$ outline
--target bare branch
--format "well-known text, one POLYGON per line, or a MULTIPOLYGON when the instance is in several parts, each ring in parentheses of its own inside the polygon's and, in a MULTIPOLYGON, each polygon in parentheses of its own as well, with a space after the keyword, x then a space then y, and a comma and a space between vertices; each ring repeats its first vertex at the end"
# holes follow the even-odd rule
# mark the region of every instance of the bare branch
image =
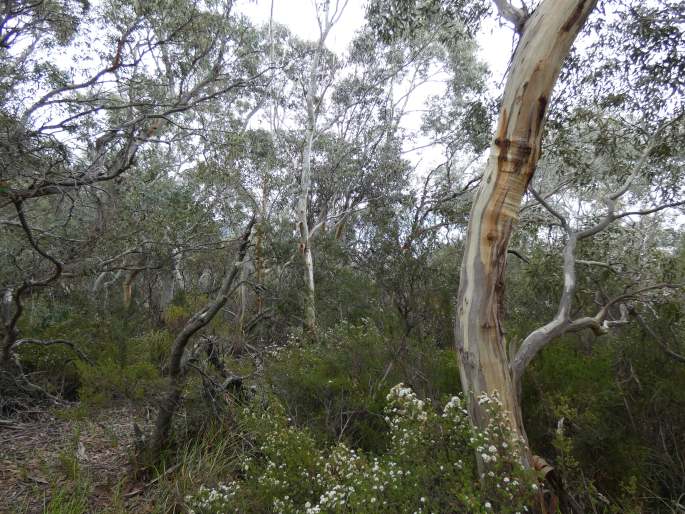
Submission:
POLYGON ((551 214, 559 220, 563 228, 568 231, 569 226, 566 218, 548 204, 546 200, 530 185, 529 190, 537 201, 551 214))
POLYGON ((576 288, 575 253, 577 239, 575 233, 569 232, 563 255, 564 259, 563 267, 564 275, 564 285, 557 312, 553 320, 532 332, 525 338, 510 364, 513 377, 515 383, 519 383, 525 369, 539 351, 556 338, 564 334, 569 329, 572 303, 576 288))
MULTIPOLYGON (((617 296, 607 302, 595 315, 571 320, 571 308, 576 288, 575 252, 576 244, 579 238, 578 233, 568 232, 568 239, 564 249, 564 261, 563 265, 564 279, 564 285, 557 313, 553 320, 532 332, 526 337, 510 363, 511 372, 515 383, 519 382, 526 368, 535 356, 541 350, 555 339, 568 332, 575 332, 590 328, 596 335, 606 334, 611 327, 625 324, 629 322, 626 309, 622 302, 653 290, 682 288, 679 284, 662 283, 643 287, 617 296), (607 320, 610 308, 616 304, 620 304, 621 316, 620 320, 607 320)), ((608 264, 591 261, 581 261, 587 264, 604 265, 613 270, 608 264)))
POLYGON ((527 15, 525 11, 511 4, 511 2, 507 0, 493 0, 494 3, 501 17, 513 24, 517 32, 522 32, 525 23, 527 19, 527 15))
POLYGON ((514 255, 527 264, 529 264, 530 260, 518 251, 513 249, 507 249, 507 253, 514 255))
POLYGON ((14 347, 15 348, 24 345, 50 346, 55 345, 64 345, 69 347, 79 358, 92 366, 95 363, 84 353, 80 349, 76 344, 71 341, 62 339, 54 339, 44 340, 29 338, 18 339, 14 347))
POLYGON ((608 195, 608 199, 612 201, 616 201, 628 191, 639 174, 646 164, 650 154, 657 144, 659 135, 668 127, 680 120, 685 114, 681 114, 670 120, 661 124, 653 133, 632 172, 622 187, 612 194, 608 195))
POLYGON ((684 115, 680 114, 674 118, 662 124, 655 130, 641 154, 630 175, 626 180, 623 185, 614 192, 609 194, 603 199, 607 206, 607 213, 593 226, 578 232, 578 239, 584 239, 594 235, 602 231, 612 223, 617 220, 632 215, 646 215, 658 212, 666 209, 680 206, 685 204, 685 201, 679 201, 671 202, 645 209, 640 210, 626 211, 619 213, 615 213, 616 205, 619 199, 626 194, 647 163, 650 154, 657 144, 659 135, 669 126, 682 119, 684 115))
POLYGON ((30 284, 31 287, 44 286, 56 280, 61 274, 63 270, 63 264, 51 255, 41 249, 37 244, 34 238, 31 230, 26 220, 22 201, 14 201, 15 207, 19 221, 25 233, 26 237, 30 244, 37 253, 52 263, 54 267, 54 271, 53 274, 40 281, 36 282, 32 281, 30 284))
POLYGON ((636 215, 642 216, 659 212, 666 209, 671 208, 679 207, 685 205, 685 200, 680 200, 682 201, 671 202, 650 208, 639 210, 629 211, 625 211, 614 216, 614 219, 618 219, 629 216, 636 215))
POLYGON ((614 273, 618 273, 617 271, 611 264, 599 261, 589 260, 576 259, 576 264, 580 264, 588 266, 595 266, 602 267, 608 269, 614 273))
POLYGON ((635 318, 642 329, 654 339, 661 348, 668 356, 681 363, 685 363, 685 356, 673 351, 665 341, 649 326, 641 315, 636 311, 634 307, 630 307, 629 310, 631 316, 635 318))

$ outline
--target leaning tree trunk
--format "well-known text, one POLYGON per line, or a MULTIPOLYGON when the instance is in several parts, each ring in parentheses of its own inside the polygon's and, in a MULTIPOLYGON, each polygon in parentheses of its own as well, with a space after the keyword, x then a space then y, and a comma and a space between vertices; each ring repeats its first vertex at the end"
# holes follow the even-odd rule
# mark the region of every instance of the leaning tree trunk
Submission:
POLYGON ((171 351, 168 368, 168 385, 165 393, 161 400, 156 419, 147 447, 142 450, 147 454, 143 456, 148 464, 154 464, 158 462, 162 450, 168 441, 174 414, 181 402, 189 367, 184 362, 186 355, 186 349, 192 337, 200 330, 210 323, 221 309, 227 302, 246 256, 249 244, 250 237, 255 221, 253 216, 242 236, 237 259, 230 272, 223 281, 221 286, 215 298, 188 320, 182 330, 176 336, 171 351))
MULTIPOLYGON (((533 174, 540 154, 541 138, 548 102, 562 64, 596 0, 543 0, 530 16, 519 20, 520 40, 512 58, 511 68, 505 88, 495 138, 492 144, 485 172, 471 210, 459 285, 455 329, 456 346, 459 355, 462 386, 469 398, 469 412, 473 423, 483 429, 488 417, 478 402, 479 395, 497 392, 509 417, 513 429, 527 445, 518 395, 512 379, 502 327, 502 306, 507 249, 514 223, 517 219, 522 197, 533 174)), ((531 466, 531 454, 525 454, 523 464, 531 466)))

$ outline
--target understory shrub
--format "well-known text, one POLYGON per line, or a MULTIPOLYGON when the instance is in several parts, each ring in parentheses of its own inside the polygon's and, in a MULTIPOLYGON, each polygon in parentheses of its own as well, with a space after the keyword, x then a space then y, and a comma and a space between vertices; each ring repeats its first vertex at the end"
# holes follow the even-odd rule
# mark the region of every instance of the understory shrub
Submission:
POLYGON ((77 365, 81 381, 79 394, 82 404, 95 408, 107 406, 112 402, 123 400, 140 401, 152 399, 163 387, 162 367, 171 344, 171 336, 168 332, 152 330, 102 351, 94 366, 80 361, 77 365))
POLYGON ((497 397, 482 396, 479 400, 485 406, 490 418, 489 424, 483 432, 472 427, 461 398, 455 395, 439 410, 429 401, 420 400, 412 390, 400 383, 392 388, 386 399, 384 422, 388 425, 387 451, 378 454, 353 449, 344 443, 320 447, 307 429, 296 427, 277 401, 271 398, 253 402, 243 413, 244 431, 253 451, 247 451, 242 459, 241 468, 235 479, 208 487, 204 486, 185 499, 190 512, 200 514, 277 512, 287 514, 340 513, 431 513, 458 512, 481 513, 493 512, 504 513, 526 512, 537 489, 536 476, 519 465, 521 443, 512 432, 497 397), (477 452, 483 464, 484 475, 479 478, 475 456, 477 452))
POLYGON ((343 322, 329 329, 322 330, 315 341, 293 333, 286 347, 275 348, 265 366, 265 380, 284 407, 287 414, 299 425, 306 425, 317 439, 333 442, 344 440, 351 446, 380 452, 387 442, 387 425, 384 420, 385 395, 389 387, 399 382, 409 384, 420 396, 435 399, 454 394, 460 390, 457 360, 452 350, 436 347, 435 342, 409 338, 388 336, 368 319, 358 324, 343 322))

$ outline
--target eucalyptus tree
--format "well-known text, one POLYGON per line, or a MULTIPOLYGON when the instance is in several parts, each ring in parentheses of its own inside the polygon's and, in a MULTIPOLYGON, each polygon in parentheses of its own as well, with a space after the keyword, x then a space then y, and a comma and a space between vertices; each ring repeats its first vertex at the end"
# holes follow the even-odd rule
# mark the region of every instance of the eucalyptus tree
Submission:
MULTIPOLYGON (((382 273, 376 277, 389 284, 408 277, 399 269, 417 256, 415 252, 407 251, 413 241, 438 237, 440 228, 450 224, 447 220, 452 214, 450 199, 463 195, 461 177, 456 176, 457 159, 452 158, 457 146, 463 149, 470 144, 446 135, 446 130, 426 114, 422 129, 415 128, 425 90, 445 89, 440 94, 453 109, 463 115, 484 89, 484 69, 475 57, 475 44, 464 36, 463 27, 437 22, 414 33, 411 38, 379 44, 372 30, 363 30, 353 41, 323 118, 323 124, 330 128, 317 149, 322 158, 316 170, 312 192, 313 230, 320 234, 329 228, 348 258, 382 273), (416 211, 407 208, 411 198, 419 195, 412 185, 411 164, 407 157, 413 148, 434 145, 437 138, 444 146, 445 162, 430 174, 424 191, 424 201, 416 211), (397 237, 387 253, 378 249, 389 228, 397 237)), ((396 289, 390 296, 406 320, 406 299, 412 292, 396 289)), ((440 103, 436 97, 430 102, 434 107, 440 103)))
MULTIPOLYGON (((597 335, 628 321, 626 302, 677 284, 659 282, 645 273, 636 280, 628 276, 616 293, 605 292, 592 300, 600 304, 594 310, 581 306, 573 307, 577 293, 576 265, 590 266, 603 264, 576 257, 577 244, 600 233, 618 220, 652 213, 682 204, 682 191, 676 186, 663 195, 642 187, 642 195, 638 194, 638 183, 651 174, 644 168, 661 167, 666 176, 677 164, 673 157, 660 160, 652 151, 666 142, 663 131, 671 131, 670 138, 678 139, 676 126, 680 124, 678 113, 657 127, 648 123, 635 127, 635 110, 620 130, 612 130, 612 120, 604 113, 594 113, 598 128, 593 120, 578 127, 598 143, 590 149, 578 139, 573 142, 587 168, 588 189, 578 189, 571 196, 568 189, 551 190, 549 197, 570 199, 569 211, 557 209, 533 188, 532 195, 548 211, 563 234, 563 287, 557 311, 552 320, 523 337, 519 347, 505 344, 503 306, 507 247, 525 190, 534 174, 540 151, 542 128, 551 91, 572 39, 564 39, 579 29, 593 7, 587 3, 569 3, 556 28, 545 14, 545 8, 553 9, 556 15, 564 12, 561 5, 541 2, 531 15, 499 4, 502 14, 509 17, 521 33, 505 89, 497 130, 484 180, 472 207, 459 288, 456 331, 463 387, 471 393, 471 417, 476 424, 482 423, 477 396, 497 391, 522 440, 526 441, 518 392, 525 369, 539 351, 565 333, 591 329, 597 335), (624 147, 607 144, 612 132, 625 139, 624 147), (629 192, 637 206, 633 208, 619 205, 629 192), (544 70, 550 56, 558 58, 551 68, 544 70), (575 221, 568 218, 575 209, 575 221)), ((567 174, 579 179, 581 172, 577 167, 567 174)), ((542 159, 555 173, 553 159, 542 159)))
POLYGON ((19 261, 17 271, 3 286, 2 368, 15 369, 18 365, 13 350, 19 339, 17 324, 23 312, 22 300, 28 295, 57 281, 65 271, 65 256, 53 249, 38 222, 37 213, 56 206, 66 225, 82 199, 107 196, 97 192, 101 185, 119 178, 134 167, 144 147, 156 144, 176 145, 194 132, 186 113, 200 108, 213 100, 228 97, 263 75, 252 57, 250 27, 231 16, 232 2, 215 2, 202 6, 189 2, 146 3, 110 1, 92 7, 87 2, 6 2, 2 30, 2 116, 0 207, 4 218, 3 229, 22 231, 26 250, 18 255, 35 261, 29 270, 19 261), (91 31, 100 33, 102 45, 91 44, 91 31), (56 53, 65 58, 54 60, 56 53))
MULTIPOLYGON (((559 309, 553 320, 532 332, 523 340, 510 365, 515 383, 519 383, 526 367, 538 352, 556 338, 567 332, 575 332, 588 329, 601 336, 611 326, 628 322, 627 301, 664 289, 676 289, 681 286, 676 282, 664 282, 659 279, 660 272, 648 263, 660 243, 652 237, 656 232, 644 233, 645 223, 638 218, 683 205, 683 189, 678 183, 668 186, 666 180, 656 187, 649 186, 650 177, 660 176, 665 179, 680 166, 679 158, 672 155, 654 155, 656 144, 672 146, 682 136, 683 126, 681 117, 676 117, 655 133, 645 137, 636 137, 639 148, 612 148, 608 144, 594 154, 603 159, 595 159, 591 169, 598 175, 613 175, 603 184, 593 185, 594 193, 583 197, 570 197, 575 204, 570 206, 568 191, 551 190, 547 195, 530 188, 534 197, 552 219, 548 224, 562 232, 563 248, 563 290, 559 302, 559 309), (608 283, 595 292, 601 296, 595 301, 601 305, 597 311, 585 316, 572 313, 572 306, 577 290, 577 269, 578 264, 583 267, 598 267, 612 270, 620 282, 612 297, 608 297, 608 283), (581 249, 577 247, 582 241, 599 236, 625 219, 629 220, 614 229, 622 232, 625 239, 620 248, 608 249, 602 259, 577 257, 581 249), (612 319, 611 308, 621 313, 612 319), (627 168, 627 176, 621 177, 622 171, 627 168), (636 247, 626 251, 636 243, 636 247)), ((592 128, 584 126, 586 133, 593 134, 592 128)), ((543 162, 543 171, 546 166, 553 163, 543 162)))
MULTIPOLYGON (((381 225, 369 232, 371 243, 361 259, 376 272, 408 333, 415 329, 424 331, 422 320, 431 320, 434 306, 445 314, 441 283, 427 276, 434 265, 444 270, 437 255, 446 246, 457 241, 459 232, 467 218, 468 202, 481 173, 479 157, 489 130, 490 114, 485 93, 486 68, 477 58, 473 34, 483 13, 483 6, 475 3, 463 7, 463 17, 456 17, 458 5, 440 5, 435 2, 379 2, 371 2, 368 13, 371 25, 383 44, 375 44, 388 54, 388 60, 406 51, 403 78, 395 82, 391 97, 398 115, 409 92, 427 82, 430 95, 420 108, 421 116, 417 116, 415 100, 409 105, 411 124, 421 128, 410 130, 406 121, 398 119, 395 143, 413 168, 391 220, 373 216, 381 225)), ((444 334, 443 323, 429 323, 439 329, 444 334)))
POLYGON ((198 188, 198 193, 212 209, 218 223, 228 226, 242 225, 254 214, 256 219, 251 241, 241 271, 240 283, 239 320, 240 339, 247 339, 257 320, 267 316, 274 307, 271 299, 279 296, 282 288, 297 286, 277 277, 283 269, 288 268, 292 262, 295 254, 282 248, 288 245, 292 251, 292 226, 289 222, 294 186, 289 167, 290 162, 281 145, 275 145, 273 135, 270 131, 260 128, 248 128, 235 132, 211 131, 204 146, 202 163, 188 173, 198 188))
POLYGON ((663 265, 676 246, 665 234, 679 231, 678 213, 682 213, 685 192, 682 187, 684 90, 678 70, 683 68, 682 6, 663 2, 651 4, 621 2, 590 17, 589 28, 594 36, 582 51, 576 50, 563 73, 560 90, 552 107, 540 170, 530 190, 532 196, 521 212, 522 225, 539 234, 539 226, 545 224, 553 247, 562 257, 560 282, 564 285, 551 321, 521 336, 520 346, 509 364, 518 387, 525 368, 539 351, 565 333, 586 330, 598 335, 606 334, 609 328, 640 320, 640 311, 647 312, 663 302, 681 303, 682 274, 664 274, 663 265), (651 48, 655 51, 648 55, 643 48, 651 48), (601 54, 608 56, 604 61, 596 59, 601 54))
MULTIPOLYGON (((502 305, 508 244, 526 188, 535 170, 539 155, 547 106, 562 65, 577 35, 595 4, 587 1, 541 2, 531 14, 506 2, 497 1, 500 13, 515 26, 520 36, 505 86, 496 131, 483 178, 471 210, 459 285, 455 330, 463 389, 469 393, 469 410, 473 423, 482 427, 488 422, 479 402, 480 395, 498 393, 505 410, 509 413, 512 428, 526 442, 520 405, 508 358, 502 326, 502 305)), ((532 466, 530 454, 524 454, 525 464, 532 466)))
POLYGON ((299 250, 304 260, 304 283, 305 287, 304 324, 306 330, 313 333, 316 328, 316 316, 314 270, 308 219, 308 203, 310 191, 311 175, 312 151, 314 141, 318 134, 318 122, 326 83, 321 79, 328 74, 328 83, 332 80, 332 75, 323 71, 322 64, 323 55, 327 38, 334 26, 340 19, 348 1, 336 0, 333 6, 329 0, 324 0, 320 5, 316 4, 317 14, 317 22, 319 29, 319 37, 313 52, 303 84, 306 109, 305 140, 303 149, 297 212, 297 223, 299 235, 299 250))
MULTIPOLYGON (((440 42, 427 32, 420 41, 386 47, 377 46, 372 33, 364 29, 352 42, 348 54, 343 59, 318 47, 312 48, 294 38, 277 25, 273 31, 275 63, 284 63, 283 73, 275 75, 272 91, 277 109, 276 124, 271 122, 278 149, 297 167, 301 161, 307 164, 299 169, 307 170, 308 181, 300 178, 297 200, 299 247, 313 249, 313 240, 329 233, 339 241, 347 236, 349 245, 355 244, 355 222, 375 205, 398 201, 406 184, 406 162, 401 155, 403 142, 412 136, 405 127, 412 100, 420 94, 419 89, 440 74, 445 51, 440 42), (307 77, 311 77, 312 60, 319 54, 317 81, 322 93, 316 97, 316 135, 310 140, 311 119, 309 112, 307 77), (307 243, 303 245, 301 217, 303 183, 307 183, 307 243)), ((310 276, 314 277, 313 259, 309 264, 304 251, 305 296, 311 297, 312 288, 307 285, 310 276)), ((305 327, 313 304, 305 298, 305 327)))
MULTIPOLYGON (((498 393, 515 432, 526 442, 517 388, 524 370, 536 353, 562 333, 587 328, 602 334, 609 327, 626 321, 626 309, 617 306, 641 294, 674 285, 655 283, 647 277, 618 294, 604 298, 598 310, 575 319, 571 306, 577 290, 575 264, 594 265, 589 259, 575 259, 576 241, 597 235, 613 223, 679 206, 683 198, 679 187, 651 188, 646 177, 655 176, 649 169, 660 169, 665 178, 673 175, 681 159, 672 150, 658 156, 665 147, 675 149, 681 136, 679 104, 682 89, 678 86, 679 50, 682 40, 677 13, 680 7, 661 2, 657 8, 629 6, 611 23, 611 17, 592 19, 588 31, 609 30, 610 38, 601 37, 588 54, 594 57, 575 69, 585 78, 578 83, 593 83, 605 93, 602 103, 593 105, 586 119, 597 120, 583 125, 598 143, 594 148, 578 145, 572 150, 583 157, 576 162, 586 164, 586 186, 599 176, 611 178, 587 197, 588 190, 576 189, 577 197, 563 188, 542 193, 532 192, 538 205, 546 209, 564 236, 564 288, 555 320, 528 335, 518 349, 508 347, 505 341, 503 307, 506 263, 509 241, 520 213, 522 200, 534 174, 541 152, 541 142, 551 96, 562 66, 596 2, 583 1, 539 2, 532 10, 499 0, 493 2, 500 15, 513 25, 519 39, 509 69, 488 161, 469 215, 457 304, 455 333, 463 387, 469 395, 471 420, 481 427, 487 422, 478 397, 498 393), (615 122, 601 109, 621 104, 623 120, 616 124, 631 135, 619 149, 621 157, 612 163, 603 153, 610 133, 605 128, 615 122), (626 57, 638 63, 639 73, 631 66, 615 65, 609 52, 608 66, 597 64, 600 47, 606 49, 607 41, 620 41, 625 51, 616 53, 616 62, 626 57), (656 71, 668 88, 655 100, 646 92, 659 90, 648 79, 656 71), (569 199, 567 206, 581 208, 564 212, 547 202, 548 198, 569 199), (626 83, 630 89, 612 97, 611 88, 626 83), (620 202, 630 197, 639 206, 622 208, 620 202), (654 18, 662 28, 647 30, 645 23, 654 18), (648 105, 661 107, 662 116, 652 117, 648 105), (648 55, 640 46, 645 40, 654 51, 648 55), (625 70, 625 82, 610 79, 620 77, 625 70)), ((433 2, 421 3, 398 1, 372 4, 382 36, 403 37, 437 12, 465 19, 484 15, 477 2, 433 2), (419 13, 413 19, 407 12, 419 13)), ((570 115, 568 110, 559 108, 553 117, 553 123, 570 115)), ((578 185, 582 174, 578 167, 570 173, 578 185)), ((531 453, 524 455, 524 464, 532 465, 531 453)), ((577 64, 581 51, 573 54, 572 64, 577 64)))

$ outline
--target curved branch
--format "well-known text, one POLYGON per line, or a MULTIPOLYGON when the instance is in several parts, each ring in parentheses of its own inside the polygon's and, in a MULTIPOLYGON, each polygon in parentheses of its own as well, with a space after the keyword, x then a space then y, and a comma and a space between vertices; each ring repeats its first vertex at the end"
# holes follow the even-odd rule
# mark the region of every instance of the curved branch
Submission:
POLYGON ((161 402, 148 449, 149 457, 154 460, 158 458, 159 454, 167 440, 173 416, 181 400, 182 392, 188 367, 183 365, 183 358, 186 352, 186 348, 191 338, 200 330, 209 324, 222 307, 226 304, 246 255, 252 230, 256 220, 254 215, 243 233, 238 253, 238 259, 234 264, 232 270, 223 281, 215 299, 193 315, 187 322, 175 339, 169 360, 169 387, 161 402))
POLYGON ((562 227, 567 231, 569 226, 567 219, 549 204, 530 184, 528 189, 541 206, 542 205, 546 210, 560 221, 562 227))
POLYGON ((31 282, 29 287, 44 286, 59 278, 63 270, 63 264, 58 260, 40 248, 34 238, 31 229, 27 223, 23 207, 23 202, 20 200, 15 200, 14 203, 20 223, 32 248, 40 255, 51 262, 54 266, 54 274, 38 282, 31 282))
MULTIPOLYGON (((527 366, 537 354, 541 350, 555 339, 569 332, 578 332, 590 328, 597 336, 606 335, 611 327, 629 323, 628 313, 630 308, 621 303, 644 293, 659 289, 677 289, 684 288, 684 284, 661 283, 643 287, 633 291, 624 293, 613 298, 600 308, 595 316, 588 316, 571 320, 568 311, 564 314, 561 310, 565 307, 570 308, 570 300, 566 302, 561 301, 559 311, 553 320, 542 327, 534 331, 526 337, 511 363, 510 367, 515 383, 519 383, 527 366), (621 318, 617 320, 607 320, 610 308, 620 303, 621 318)), ((568 284, 565 282, 565 292, 568 284)))
POLYGON ((24 345, 50 346, 55 345, 63 345, 67 346, 82 360, 92 366, 94 365, 93 361, 74 343, 72 341, 61 339, 51 339, 45 340, 30 338, 24 338, 16 341, 14 348, 24 345))
POLYGON ((576 288, 575 253, 577 239, 575 233, 569 232, 563 255, 564 259, 563 269, 564 273, 564 285, 557 312, 553 320, 532 332, 525 338, 510 364, 513 379, 515 384, 519 382, 526 368, 538 352, 556 338, 568 331, 571 324, 570 317, 573 298, 576 288))
POLYGON ((31 247, 41 256, 51 262, 54 267, 54 272, 45 278, 37 281, 31 280, 25 280, 10 296, 9 304, 14 303, 15 306, 14 313, 3 319, 4 331, 5 332, 2 343, 0 362, 7 364, 12 360, 13 356, 12 351, 16 344, 19 334, 17 326, 23 312, 22 296, 37 287, 44 287, 56 280, 61 276, 63 269, 63 264, 57 259, 40 248, 35 239, 26 218, 22 201, 14 199, 13 203, 15 207, 20 224, 31 247))

